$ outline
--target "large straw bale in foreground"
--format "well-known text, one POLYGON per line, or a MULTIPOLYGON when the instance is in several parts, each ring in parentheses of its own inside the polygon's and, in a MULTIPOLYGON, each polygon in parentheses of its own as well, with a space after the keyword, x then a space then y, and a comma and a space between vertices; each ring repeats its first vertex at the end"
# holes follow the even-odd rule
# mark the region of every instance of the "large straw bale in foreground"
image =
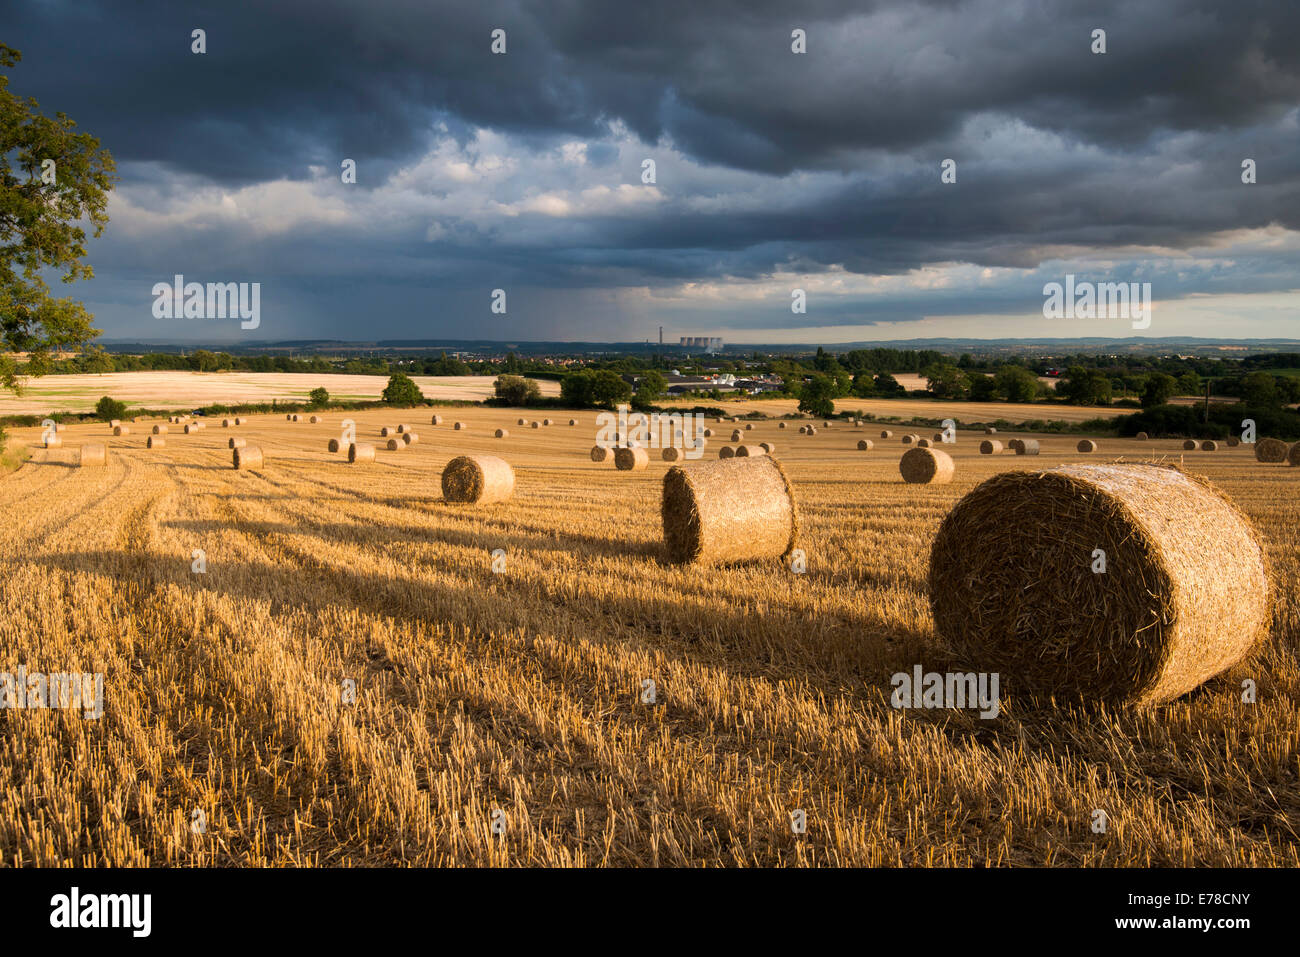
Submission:
POLYGON ((951 481, 955 470, 953 460, 946 452, 933 448, 916 447, 905 451, 900 460, 900 472, 905 482, 916 484, 943 484, 951 481))
POLYGON ((444 499, 449 502, 483 505, 506 501, 512 496, 515 485, 515 476, 512 467, 504 460, 494 456, 480 455, 476 456, 460 456, 451 460, 442 473, 442 489, 444 499))
POLYGON ((1271 438, 1266 438, 1258 441, 1255 446, 1255 454, 1257 461, 1264 463, 1281 463, 1287 461, 1289 450, 1288 444, 1280 440, 1271 438))
POLYGON ((780 465, 768 455, 669 468, 664 480, 662 510, 665 543, 670 561, 715 564, 784 557, 795 547, 798 531, 798 518, 793 492, 780 465))
POLYGON ((103 444, 96 443, 94 444, 85 444, 80 447, 79 463, 81 467, 95 467, 107 465, 107 447, 103 444))
POLYGON ((615 466, 617 470, 626 471, 645 469, 649 463, 649 455, 646 449, 637 446, 616 449, 614 455, 615 466))
POLYGON ((363 443, 350 443, 348 451, 348 460, 350 463, 371 462, 375 461, 376 455, 375 447, 371 444, 363 443))
POLYGON ((943 522, 933 544, 929 575, 930 600, 937 628, 971 667, 1000 674, 1009 689, 1085 700, 1154 703, 1176 698, 1241 660, 1270 623, 1268 581, 1262 547, 1248 520, 1211 485, 1167 466, 1075 464, 1047 470, 1004 473, 986 481, 960 501, 943 522), (1094 572, 1097 548, 1105 552, 1106 572, 1094 572))
POLYGON ((232 455, 234 468, 238 470, 263 467, 264 463, 263 453, 259 447, 253 446, 235 447, 232 455))

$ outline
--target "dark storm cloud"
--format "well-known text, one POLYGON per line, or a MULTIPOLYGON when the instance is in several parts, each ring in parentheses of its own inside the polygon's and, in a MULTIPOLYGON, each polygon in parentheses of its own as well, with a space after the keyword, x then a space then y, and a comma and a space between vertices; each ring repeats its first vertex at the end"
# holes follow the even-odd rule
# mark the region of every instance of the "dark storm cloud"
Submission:
POLYGON ((1250 125, 1300 101, 1300 5, 1272 0, 1184 0, 1082 5, 1070 2, 872 3, 699 2, 611 3, 601 0, 526 3, 316 2, 178 4, 149 1, 127 4, 8 3, 4 18, 6 41, 25 50, 22 85, 100 134, 121 159, 161 160, 229 182, 302 174, 309 162, 335 164, 340 155, 397 158, 419 150, 432 118, 446 112, 469 123, 510 131, 593 135, 615 117, 650 143, 666 134, 699 160, 775 172, 839 164, 844 151, 865 148, 908 150, 949 135, 973 112, 996 111, 1091 142, 1131 147, 1158 131, 1250 125), (489 32, 499 25, 509 32, 508 56, 489 55, 489 32), (1088 52, 1092 28, 1106 28, 1109 52, 1102 58, 1088 52), (790 55, 790 29, 809 31, 809 54, 790 55), (189 33, 195 26, 207 30, 208 54, 191 55, 189 33))
MULTIPOLYGON (((587 170, 633 184, 610 127, 623 126, 659 155, 662 202, 611 215, 545 219, 526 212, 502 224, 468 213, 447 216, 435 241, 406 223, 379 222, 367 233, 312 224, 269 236, 233 220, 115 233, 91 250, 99 273, 128 283, 111 304, 129 312, 137 286, 159 273, 231 270, 274 277, 289 298, 326 312, 344 296, 316 296, 323 283, 383 283, 382 302, 396 314, 418 308, 435 284, 459 289, 429 320, 480 301, 479 287, 507 283, 542 293, 770 276, 773 271, 893 274, 948 261, 1031 270, 1067 249, 1104 253, 1128 246, 1191 250, 1226 230, 1300 225, 1300 157, 1293 111, 1300 100, 1300 4, 1263 0, 1157 0, 1107 3, 909 0, 671 0, 655 3, 597 0, 430 2, 426 0, 84 3, 0 0, 0 40, 24 51, 10 86, 100 137, 122 165, 124 195, 151 212, 214 184, 224 189, 335 172, 344 156, 358 160, 362 193, 426 154, 440 134, 471 144, 479 128, 501 132, 524 161, 572 138, 586 142, 587 170), (1259 162, 1260 184, 1244 188, 1239 163, 1248 155, 1259 162), (939 183, 939 162, 958 159, 958 185, 939 183), (490 32, 508 30, 508 55, 490 55, 490 32), (808 54, 790 54, 790 30, 808 30, 808 54), (190 53, 192 29, 206 29, 208 53, 190 53), (1090 53, 1091 31, 1106 29, 1108 53, 1090 53), (695 168, 674 171, 668 143, 695 168), (734 205, 692 203, 735 192, 734 205)), ((884 321, 905 321, 933 312, 994 310, 1032 299, 1038 279, 978 296, 941 293, 833 307, 884 321)), ((1223 277, 1192 270, 1167 282, 1182 291, 1284 289, 1294 278, 1271 263, 1223 277)))

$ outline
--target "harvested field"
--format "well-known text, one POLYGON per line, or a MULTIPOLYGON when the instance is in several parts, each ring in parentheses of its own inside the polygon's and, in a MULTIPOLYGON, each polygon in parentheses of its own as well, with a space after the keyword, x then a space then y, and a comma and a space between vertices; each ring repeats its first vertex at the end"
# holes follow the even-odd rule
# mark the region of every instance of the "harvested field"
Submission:
MULTIPOLYGON (((899 480, 897 437, 886 455, 863 455, 842 426, 807 437, 758 421, 747 443, 788 436, 777 457, 797 497, 803 574, 779 557, 707 570, 666 561, 659 501, 668 468, 655 449, 646 468, 626 473, 590 461, 595 426, 494 434, 515 424, 519 409, 458 408, 467 426, 352 467, 325 451, 325 435, 275 416, 250 416, 239 433, 266 455, 256 470, 233 470, 225 429, 171 435, 164 449, 144 450, 151 424, 112 438, 101 423, 68 427, 64 448, 39 449, 39 428, 9 430, 33 457, 1 481, 0 670, 103 672, 106 716, 7 711, 0 726, 0 843, 7 863, 150 865, 876 865, 1300 866, 1300 501, 1297 468, 1259 466, 1250 445, 1187 457, 1186 467, 1207 475, 1259 529, 1277 585, 1268 636, 1241 662, 1175 701, 1146 708, 1033 706, 1004 690, 995 720, 968 709, 893 709, 891 675, 956 668, 956 654, 935 631, 926 585, 930 547, 943 516, 970 490, 1001 471, 1083 462, 1180 460, 1181 440, 1105 439, 1103 453, 1077 454, 1077 436, 1037 435, 1039 456, 979 455, 982 432, 959 432, 950 484, 908 485, 899 480), (438 478, 457 455, 500 455, 517 474, 513 498, 481 509, 444 504, 438 478), (75 468, 78 447, 92 441, 109 447, 104 468, 75 468), (1096 808, 1123 825, 1100 837, 1089 829, 1096 808), (492 809, 506 810, 507 839, 490 834, 492 809), (806 811, 807 835, 791 834, 789 812, 806 811), (205 836, 187 827, 196 807, 208 816, 205 836), (657 704, 640 703, 644 680, 655 681, 657 704), (1258 702, 1242 704, 1243 680, 1257 683, 1258 702), (356 681, 356 704, 342 703, 343 679, 356 681), (207 553, 205 574, 190 570, 194 549, 207 553), (495 549, 508 556, 504 572, 492 572, 495 549)), ((395 414, 349 413, 368 442, 395 414)))

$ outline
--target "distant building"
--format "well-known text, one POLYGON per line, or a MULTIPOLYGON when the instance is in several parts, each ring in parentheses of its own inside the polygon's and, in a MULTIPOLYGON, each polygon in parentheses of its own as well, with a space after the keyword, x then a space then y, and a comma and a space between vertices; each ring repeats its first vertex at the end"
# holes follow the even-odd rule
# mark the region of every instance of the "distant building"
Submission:
POLYGON ((697 350, 708 353, 714 353, 721 352, 723 348, 723 340, 719 337, 688 337, 684 336, 679 338, 679 348, 697 350))

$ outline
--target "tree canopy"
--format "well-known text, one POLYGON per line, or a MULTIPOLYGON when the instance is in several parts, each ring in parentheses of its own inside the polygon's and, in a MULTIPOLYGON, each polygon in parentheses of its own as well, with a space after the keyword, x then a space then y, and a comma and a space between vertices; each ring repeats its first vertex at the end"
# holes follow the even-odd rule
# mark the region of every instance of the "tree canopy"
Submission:
MULTIPOLYGON (((17 388, 16 363, 5 352, 29 354, 25 372, 41 375, 54 351, 82 346, 99 334, 85 305, 71 298, 54 298, 40 274, 42 270, 56 270, 65 284, 94 275, 86 261, 86 223, 98 237, 107 221, 106 201, 116 179, 113 159, 92 135, 75 132, 76 123, 59 111, 52 119, 41 114, 35 99, 18 97, 8 89, 8 75, 0 75, 0 385, 17 388)), ((13 68, 22 58, 18 51, 0 43, 0 67, 13 68)))

